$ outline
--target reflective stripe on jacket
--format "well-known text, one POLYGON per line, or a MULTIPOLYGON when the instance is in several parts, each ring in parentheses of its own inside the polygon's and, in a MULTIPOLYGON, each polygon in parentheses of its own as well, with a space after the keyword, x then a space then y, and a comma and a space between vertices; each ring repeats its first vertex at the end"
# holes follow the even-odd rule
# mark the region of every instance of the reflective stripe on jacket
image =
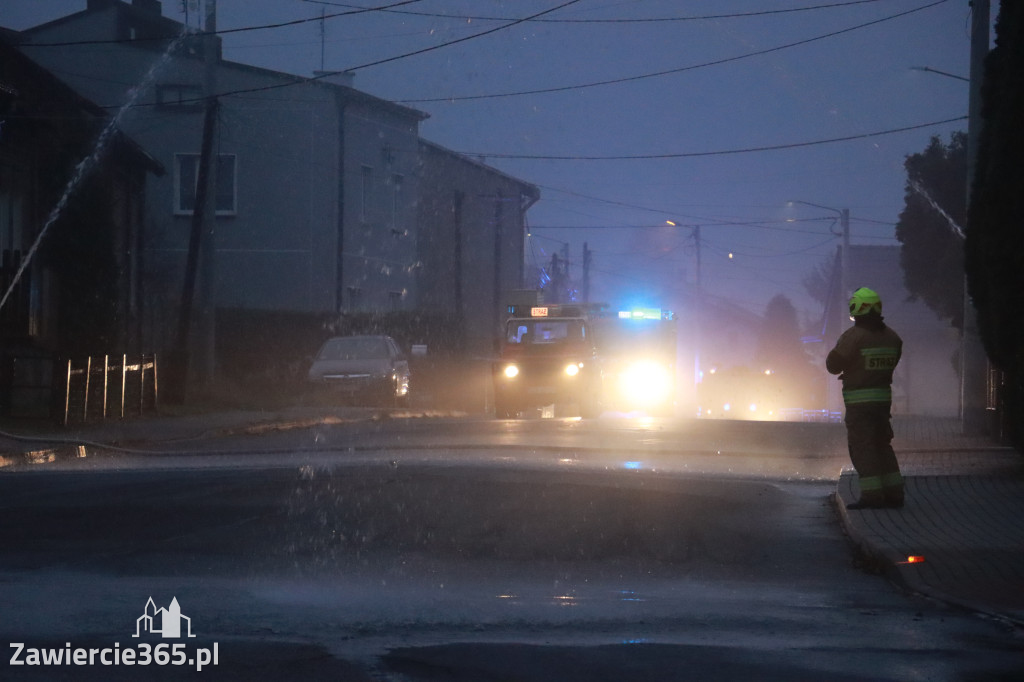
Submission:
POLYGON ((902 355, 902 341, 898 334, 879 320, 876 325, 856 324, 841 335, 835 347, 827 356, 826 367, 831 374, 842 374, 844 403, 848 405, 875 403, 892 403, 891 383, 893 373, 902 355))

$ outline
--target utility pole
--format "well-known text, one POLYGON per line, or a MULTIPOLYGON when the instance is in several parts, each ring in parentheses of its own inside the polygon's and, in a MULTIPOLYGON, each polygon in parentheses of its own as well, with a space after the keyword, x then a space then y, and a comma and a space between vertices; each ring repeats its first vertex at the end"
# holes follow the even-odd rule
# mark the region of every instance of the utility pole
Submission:
POLYGON ((204 67, 204 92, 205 100, 201 148, 198 162, 196 188, 176 339, 173 352, 170 398, 171 402, 184 402, 186 395, 186 387, 194 374, 200 385, 208 385, 213 371, 214 322, 213 317, 213 236, 216 206, 216 124, 218 112, 218 102, 215 95, 217 55, 216 28, 216 0, 206 0, 206 24, 203 39, 204 67), (193 339, 192 326, 197 284, 199 304, 197 339, 193 339))
POLYGON ((701 226, 698 224, 693 227, 693 234, 695 246, 696 266, 696 281, 695 279, 697 293, 699 297, 702 292, 702 274, 701 265, 702 261, 701 254, 701 226))
POLYGON ((498 190, 494 196, 494 237, 492 299, 492 313, 494 317, 494 331, 499 337, 503 332, 503 319, 501 311, 503 310, 502 269, 503 250, 502 246, 504 214, 504 198, 502 190, 498 190))
POLYGON ((588 243, 584 242, 583 246, 582 269, 582 299, 584 303, 590 303, 590 275, 591 257, 592 253, 588 247, 588 243))
MULTIPOLYGON (((965 279, 963 297, 964 324, 961 339, 961 409, 962 431, 964 435, 984 435, 992 429, 987 419, 988 363, 981 343, 976 314, 969 296, 965 279)), ((981 89, 984 76, 984 61, 989 51, 990 0, 972 0, 970 3, 972 10, 967 156, 967 202, 969 207, 974 177, 979 137, 982 125, 981 112, 981 89)), ((972 228, 968 222, 967 229, 972 228)))
POLYGON ((545 302, 556 303, 562 302, 562 292, 564 288, 565 281, 563 275, 564 269, 561 260, 557 251, 552 253, 549 270, 550 283, 548 287, 551 292, 550 301, 546 295, 545 302))
MULTIPOLYGON (((841 288, 844 304, 847 297, 851 295, 850 268, 850 212, 848 208, 843 208, 840 212, 840 223, 842 238, 841 277, 841 288)), ((843 309, 843 319, 847 317, 847 311, 843 309)))
MULTIPOLYGON (((215 267, 216 183, 218 156, 216 113, 213 113, 214 122, 208 129, 210 135, 204 201, 202 210, 203 234, 200 244, 201 249, 200 260, 199 292, 200 312, 196 376, 199 386, 208 387, 212 381, 215 369, 215 331, 216 327, 215 308, 215 267)), ((216 0, 206 0, 204 60, 204 92, 208 108, 216 112, 218 107, 216 96, 216 75, 219 56, 218 51, 216 12, 216 0)))

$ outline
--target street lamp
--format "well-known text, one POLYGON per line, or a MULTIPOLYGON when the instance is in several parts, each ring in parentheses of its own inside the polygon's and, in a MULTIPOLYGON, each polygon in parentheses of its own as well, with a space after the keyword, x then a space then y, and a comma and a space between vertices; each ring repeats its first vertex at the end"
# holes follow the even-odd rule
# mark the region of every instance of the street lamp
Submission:
MULTIPOLYGON (((699 404, 698 387, 702 380, 701 361, 701 347, 702 343, 701 326, 703 321, 702 306, 701 246, 700 224, 690 225, 695 243, 696 268, 695 275, 696 293, 694 311, 694 319, 695 323, 692 327, 692 332, 694 356, 693 384, 695 393, 694 398, 699 404)), ((672 220, 665 220, 666 224, 673 227, 681 226, 672 220)))
POLYGON ((955 79, 970 82, 970 79, 965 77, 929 67, 925 66, 918 66, 916 67, 909 67, 913 70, 915 70, 943 75, 955 79))
POLYGON ((840 275, 841 290, 844 296, 848 294, 849 261, 850 239, 850 214, 847 208, 839 209, 801 200, 789 200, 788 205, 800 204, 834 212, 839 216, 840 222, 842 241, 840 275))

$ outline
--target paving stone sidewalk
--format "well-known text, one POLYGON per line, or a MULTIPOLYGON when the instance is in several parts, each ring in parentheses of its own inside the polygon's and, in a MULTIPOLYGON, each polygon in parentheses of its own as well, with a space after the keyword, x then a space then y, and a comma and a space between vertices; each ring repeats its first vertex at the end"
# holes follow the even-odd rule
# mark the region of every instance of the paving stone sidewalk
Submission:
POLYGON ((844 506, 860 496, 854 471, 844 470, 838 483, 835 499, 846 532, 867 556, 878 562, 890 578, 910 591, 1024 626, 1024 456, 1009 448, 999 446, 986 439, 961 435, 957 420, 895 418, 895 447, 906 481, 906 506, 898 510, 847 510, 844 506))

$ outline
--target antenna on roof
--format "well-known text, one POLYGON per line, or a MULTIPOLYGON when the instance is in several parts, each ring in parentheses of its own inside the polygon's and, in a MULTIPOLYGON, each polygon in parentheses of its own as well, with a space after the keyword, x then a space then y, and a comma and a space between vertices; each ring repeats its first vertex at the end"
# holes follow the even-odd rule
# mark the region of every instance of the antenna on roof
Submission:
POLYGON ((321 6, 320 36, 321 38, 321 71, 325 71, 325 8, 321 6))

